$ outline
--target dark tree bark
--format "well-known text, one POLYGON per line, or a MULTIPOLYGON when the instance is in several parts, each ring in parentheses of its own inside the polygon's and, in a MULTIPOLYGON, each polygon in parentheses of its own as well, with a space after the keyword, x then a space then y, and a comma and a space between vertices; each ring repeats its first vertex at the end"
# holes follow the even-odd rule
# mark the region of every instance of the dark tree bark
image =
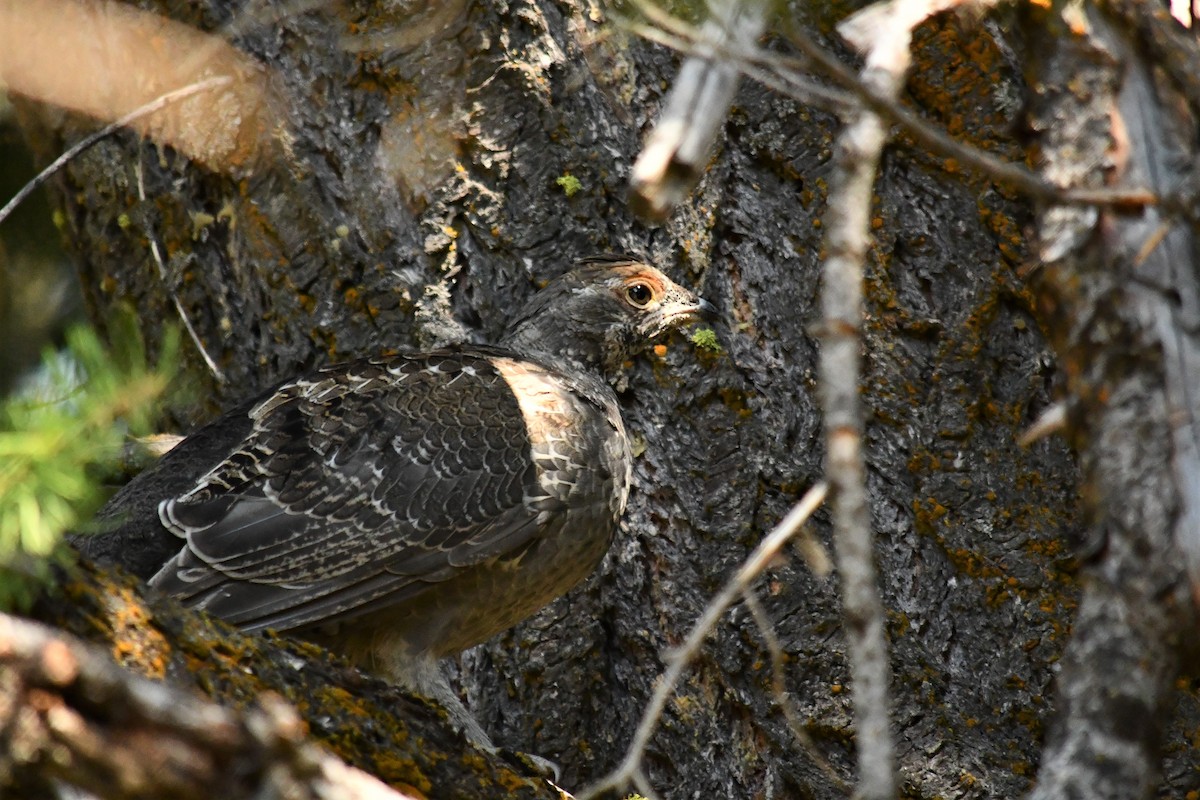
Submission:
MULTIPOLYGON (((630 167, 679 61, 668 50, 617 34, 591 3, 346 4, 256 20, 237 2, 147 3, 205 32, 232 26, 234 44, 259 62, 270 92, 266 146, 236 167, 198 167, 177 152, 125 133, 104 141, 69 166, 56 185, 93 317, 101 322, 117 303, 133 303, 151 331, 184 315, 197 334, 188 370, 204 387, 198 410, 178 411, 183 427, 311 364, 365 353, 496 335, 513 305, 578 257, 613 249, 643 251, 722 309, 721 354, 702 353, 680 339, 634 365, 623 402, 627 425, 644 443, 622 532, 595 577, 527 622, 461 658, 459 673, 470 706, 499 744, 559 761, 565 787, 579 787, 619 762, 667 653, 767 530, 822 476, 823 449, 814 378, 825 186, 836 119, 752 83, 743 84, 716 154, 689 203, 658 228, 639 223, 624 204, 630 167), (569 174, 580 182, 573 194, 558 181, 569 174)), ((1015 440, 1048 408, 1064 384, 1054 351, 1070 366, 1078 361, 1062 330, 1084 312, 1064 303, 1056 317, 1026 280, 1038 269, 1026 239, 1037 210, 1020 194, 921 149, 901 132, 885 153, 876 190, 864 340, 868 481, 892 660, 893 729, 905 796, 1015 797, 1031 789, 1056 701, 1053 684, 1081 602, 1078 552, 1093 560, 1097 546, 1078 504, 1079 466, 1068 442, 1050 437, 1023 449, 1015 440)), ((756 587, 788 657, 787 685, 816 749, 798 746, 771 691, 771 657, 746 607, 733 608, 669 705, 645 758, 648 780, 663 796, 844 797, 821 761, 853 783, 853 733, 837 580, 816 579, 798 558, 787 558, 756 587)), ((1019 163, 1026 82, 1070 74, 1009 16, 980 22, 943 15, 918 28, 907 100, 927 119, 974 146, 1019 163)), ((1179 657, 1166 635, 1174 616, 1154 629, 1155 719, 1129 737, 1164 744, 1163 797, 1200 791, 1200 770, 1187 738, 1200 724, 1195 691, 1171 688, 1179 657)), ((28 104, 23 118, 31 140, 50 157, 92 124, 28 104)), ((1173 502, 1150 486, 1126 525, 1169 525, 1173 502)), ((1100 432, 1077 438, 1088 493, 1119 489, 1095 478, 1100 432)), ((1157 431, 1133 428, 1144 458, 1161 467, 1172 455, 1157 431)), ((789 9, 843 56, 820 10, 789 9)), ((1099 432, 1156 420, 1130 404, 1123 419, 1093 418, 1099 432)), ((1088 598, 1147 599, 1090 588, 1088 598)), ((1097 656, 1080 640, 1070 663, 1097 656)), ((175 679, 204 686, 204 672, 175 679)))

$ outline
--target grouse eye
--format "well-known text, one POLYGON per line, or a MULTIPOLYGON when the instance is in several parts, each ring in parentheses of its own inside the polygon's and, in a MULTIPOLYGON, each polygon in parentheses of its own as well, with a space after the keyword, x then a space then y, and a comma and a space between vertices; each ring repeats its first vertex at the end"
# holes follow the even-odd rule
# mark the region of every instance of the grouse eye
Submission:
POLYGON ((626 295, 630 303, 638 308, 644 308, 649 304, 653 297, 653 293, 650 287, 644 283, 639 282, 629 285, 626 289, 626 295))

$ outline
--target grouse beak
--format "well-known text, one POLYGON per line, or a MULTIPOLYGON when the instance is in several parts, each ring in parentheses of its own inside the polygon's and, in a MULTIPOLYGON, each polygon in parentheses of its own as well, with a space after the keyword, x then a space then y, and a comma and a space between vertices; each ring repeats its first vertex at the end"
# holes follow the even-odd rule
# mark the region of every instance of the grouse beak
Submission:
POLYGON ((655 335, 660 335, 671 329, 702 321, 715 321, 718 317, 716 309, 712 304, 702 298, 690 296, 685 300, 681 298, 663 307, 658 315, 654 325, 655 335))

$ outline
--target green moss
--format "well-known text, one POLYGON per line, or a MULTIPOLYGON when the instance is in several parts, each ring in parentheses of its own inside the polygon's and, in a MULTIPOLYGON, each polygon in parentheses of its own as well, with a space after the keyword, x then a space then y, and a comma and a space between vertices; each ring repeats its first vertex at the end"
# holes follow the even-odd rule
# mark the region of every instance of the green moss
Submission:
POLYGON ((697 328, 691 337, 692 343, 699 349, 708 353, 717 354, 724 351, 720 344, 714 331, 708 328, 697 328))
POLYGON ((582 189, 582 184, 579 179, 569 173, 566 173, 556 179, 556 183, 563 191, 568 198, 572 197, 582 189))

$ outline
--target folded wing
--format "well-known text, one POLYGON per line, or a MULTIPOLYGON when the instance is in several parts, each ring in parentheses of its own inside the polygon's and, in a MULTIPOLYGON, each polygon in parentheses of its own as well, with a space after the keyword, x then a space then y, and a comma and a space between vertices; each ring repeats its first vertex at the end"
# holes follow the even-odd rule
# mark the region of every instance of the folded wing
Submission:
POLYGON ((250 411, 254 428, 243 442, 188 492, 159 504, 160 521, 186 544, 150 581, 160 589, 246 629, 290 629, 351 618, 411 597, 471 566, 502 557, 516 557, 538 537, 539 515, 546 510, 521 410, 508 385, 484 355, 446 352, 342 365, 290 382, 250 411))

